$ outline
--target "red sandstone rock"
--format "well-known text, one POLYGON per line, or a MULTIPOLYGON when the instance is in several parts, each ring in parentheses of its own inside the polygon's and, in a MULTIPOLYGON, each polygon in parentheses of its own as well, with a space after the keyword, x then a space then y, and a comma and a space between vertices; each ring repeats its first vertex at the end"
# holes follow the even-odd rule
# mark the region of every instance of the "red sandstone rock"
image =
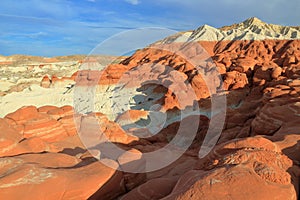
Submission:
POLYGON ((226 75, 225 79, 223 83, 224 83, 224 89, 227 90, 233 90, 241 88, 245 88, 247 86, 248 82, 248 80, 246 74, 235 71, 230 72, 226 73, 226 75))
MULTIPOLYGON (((31 106, 27 107, 24 107, 18 110, 13 113, 9 114, 5 117, 11 125, 14 128, 18 131, 20 135, 24 138, 38 137, 46 141, 52 142, 60 140, 68 136, 67 132, 62 123, 58 122, 55 114, 49 115, 48 113, 56 113, 58 112, 53 112, 59 108, 47 107, 43 107, 38 110, 36 107, 31 106), (47 115, 45 112, 47 111, 47 115)), ((71 107, 68 106, 60 108, 61 116, 67 115, 71 115, 73 113, 71 107)), ((69 134, 74 134, 74 127, 69 126, 68 128, 70 133, 69 134)))
POLYGON ((121 198, 121 200, 129 200, 134 199, 138 200, 151 199, 160 199, 166 196, 171 193, 172 190, 176 183, 176 180, 169 178, 156 178, 158 179, 153 179, 141 185, 128 193, 121 198))
POLYGON ((21 124, 31 119, 37 118, 39 114, 37 108, 34 106, 26 106, 21 108, 16 111, 5 116, 5 118, 10 119, 14 121, 18 124, 21 124))
POLYGON ((256 64, 256 60, 255 59, 250 57, 251 58, 240 58, 235 61, 235 65, 234 70, 241 72, 241 73, 246 72, 249 70, 253 70, 256 64))
MULTIPOLYGON (((158 134, 150 138, 142 139, 129 135, 116 123, 108 120, 104 115, 97 113, 94 121, 89 114, 83 117, 74 115, 73 109, 69 106, 61 107, 46 106, 38 108, 31 106, 22 108, 0 120, 0 153, 1 161, 0 196, 5 199, 14 198, 27 198, 69 199, 75 196, 79 199, 86 199, 90 197, 97 199, 113 199, 120 195, 125 199, 156 199, 160 198, 171 199, 296 199, 299 182, 299 156, 300 86, 299 59, 300 61, 299 40, 275 40, 243 41, 199 42, 216 63, 210 63, 197 71, 193 65, 179 55, 164 50, 147 48, 139 51, 121 63, 108 66, 104 72, 83 70, 75 73, 70 77, 52 77, 51 81, 55 83, 76 79, 80 86, 87 86, 93 84, 110 84, 126 80, 133 77, 140 81, 132 82, 130 86, 139 88, 144 80, 151 78, 169 84, 170 88, 156 87, 154 91, 164 96, 154 103, 159 103, 172 115, 189 104, 180 105, 180 98, 172 92, 172 85, 180 91, 193 90, 201 108, 210 109, 208 88, 213 85, 227 94, 227 118, 217 147, 205 158, 199 159, 197 154, 206 132, 210 120, 205 117, 191 147, 180 159, 163 169, 145 174, 134 174, 117 172, 104 166, 96 161, 91 154, 102 155, 100 151, 86 152, 78 137, 74 120, 86 120, 92 124, 99 121, 100 127, 96 126, 94 133, 101 137, 105 135, 111 142, 117 143, 137 153, 135 157, 127 154, 118 156, 118 163, 126 165, 142 158, 141 152, 150 152, 164 147, 177 132, 180 123, 176 122, 168 126, 158 134), (189 84, 191 88, 174 84, 179 78, 189 84), (222 89, 216 68, 222 75, 223 87, 222 89), (172 73, 163 73, 166 68, 159 65, 173 69, 172 73), (204 74, 212 75, 210 80, 205 82, 204 74)), ((119 116, 118 122, 125 121, 129 118, 136 121, 149 111, 129 111, 119 116)), ((188 49, 189 60, 200 51, 197 47, 188 49)), ((41 87, 49 87, 49 77, 44 77, 41 83, 41 87)), ((193 126, 196 121, 192 118, 187 118, 187 126, 193 126)), ((191 96, 186 94, 184 99, 188 100, 191 96)), ((163 161, 164 158, 158 157, 157 162, 163 161)), ((213 116, 211 120, 216 120, 218 116, 213 116)), ((83 128, 78 126, 79 132, 83 128)))
POLYGON ((21 139, 21 135, 15 130, 10 127, 9 124, 8 124, 4 121, 6 120, 0 119, 0 156, 6 155, 6 152, 8 152, 15 148, 18 144, 18 143, 21 139))
POLYGON ((198 168, 204 170, 195 170, 189 172, 180 178, 171 194, 163 199, 197 199, 201 198, 212 199, 228 199, 229 197, 235 199, 272 199, 276 198, 281 199, 295 199, 296 195, 295 190, 290 180, 290 176, 286 171, 292 164, 290 159, 278 152, 278 147, 273 143, 263 138, 250 138, 245 140, 237 140, 220 146, 205 159, 201 163, 198 168), (263 191, 273 191, 268 194, 263 191), (211 162, 210 166, 207 162, 211 162))
POLYGON ((0 173, 6 176, 1 176, 0 185, 1 198, 8 199, 71 199, 75 197, 78 199, 87 199, 91 197, 95 199, 111 199, 124 192, 124 187, 122 184, 122 173, 105 166, 101 163, 97 162, 85 166, 73 167, 79 161, 69 156, 61 154, 30 155, 29 154, 23 156, 8 158, 0 158, 1 166, 3 166, 0 173), (64 168, 68 166, 68 170, 64 168))
POLYGON ((75 121, 76 120, 73 115, 67 115, 69 116, 65 116, 58 120, 62 125, 68 134, 70 136, 75 135, 77 134, 77 130, 76 126, 75 121))
POLYGON ((45 113, 45 115, 48 111, 53 110, 58 108, 55 106, 41 106, 43 107, 39 107, 38 110, 39 113, 45 113))
POLYGON ((46 141, 56 141, 61 139, 67 136, 67 135, 66 131, 62 125, 62 124, 48 116, 49 115, 40 114, 40 116, 25 123, 24 124, 23 137, 25 138, 29 138, 35 136, 39 137, 46 141))
POLYGON ((44 76, 40 84, 40 86, 45 88, 49 88, 51 84, 51 81, 47 75, 45 76, 44 76))
POLYGON ((185 200, 192 199, 190 200, 207 199, 229 199, 227 198, 236 199, 267 199, 271 200, 276 198, 279 199, 295 199, 296 196, 294 188, 292 184, 270 183, 262 179, 256 173, 265 173, 264 170, 269 170, 267 167, 258 163, 257 168, 253 170, 252 166, 242 165, 242 164, 235 167, 221 167, 211 172, 197 171, 190 171, 182 177, 174 188, 172 193, 163 199, 166 200, 176 199, 185 200), (255 171, 260 170, 262 171, 255 171))

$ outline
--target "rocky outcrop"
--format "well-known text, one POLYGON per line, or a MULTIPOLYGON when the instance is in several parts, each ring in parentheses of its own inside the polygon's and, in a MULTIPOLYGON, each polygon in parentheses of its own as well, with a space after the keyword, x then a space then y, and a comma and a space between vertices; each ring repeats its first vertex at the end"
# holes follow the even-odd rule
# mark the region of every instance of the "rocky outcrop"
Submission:
POLYGON ((274 143, 263 138, 256 137, 247 139, 237 140, 226 143, 218 147, 205 159, 199 162, 199 169, 190 171, 181 177, 173 189, 172 193, 162 199, 226 199, 230 198, 235 199, 296 199, 295 189, 291 183, 291 177, 287 172, 288 168, 292 166, 292 161, 282 154, 274 143))
POLYGON ((122 173, 105 166, 98 162, 82 166, 76 166, 81 162, 80 159, 64 154, 58 154, 47 153, 45 154, 29 154, 20 156, 16 156, 8 158, 0 158, 1 168, 1 177, 0 184, 1 198, 8 199, 59 199, 70 199, 74 198, 79 199, 87 199, 92 196, 95 199, 111 199, 124 192, 124 184, 122 187, 122 173), (114 184, 112 188, 101 189, 110 184, 114 184))
MULTIPOLYGON (((300 144, 299 124, 300 120, 300 79, 299 67, 300 53, 297 27, 284 27, 263 23, 255 17, 242 23, 218 29, 205 25, 194 31, 181 33, 167 38, 138 51, 120 62, 104 66, 94 57, 80 61, 83 69, 70 71, 66 74, 43 74, 38 90, 32 86, 16 93, 10 93, 13 89, 7 91, 1 100, 3 109, 6 105, 14 110, 0 120, 0 198, 5 199, 141 199, 287 199, 296 200, 299 196, 300 158, 299 154, 300 144), (43 104, 22 107, 10 106, 8 96, 18 98, 17 94, 45 95, 43 104), (221 134, 219 138, 209 138, 216 141, 216 146, 203 158, 199 158, 199 151, 207 138, 208 129, 217 134, 219 123, 221 134), (156 170, 144 172, 146 168, 164 163, 174 154, 180 152, 186 143, 191 143, 173 162, 156 170), (165 147, 171 147, 166 157, 161 151, 150 163, 146 158, 146 154, 160 150, 165 147), (215 107, 212 112, 212 97, 226 95, 226 103, 215 107), (57 103, 44 103, 52 96, 60 92, 62 100, 57 103), (222 106, 226 108, 226 117, 223 125, 220 119, 222 106), (95 110, 87 106, 89 94, 93 100, 95 110), (180 142, 174 142, 180 132, 182 133, 180 142), (195 132, 195 138, 190 138, 191 132, 195 132), (95 85, 94 93, 88 90, 95 85), (123 151, 114 151, 119 148, 123 151)), ((49 66, 38 66, 40 73, 49 66)), ((25 98, 20 105, 29 104, 25 98)), ((27 70, 36 70, 35 66, 27 70)))

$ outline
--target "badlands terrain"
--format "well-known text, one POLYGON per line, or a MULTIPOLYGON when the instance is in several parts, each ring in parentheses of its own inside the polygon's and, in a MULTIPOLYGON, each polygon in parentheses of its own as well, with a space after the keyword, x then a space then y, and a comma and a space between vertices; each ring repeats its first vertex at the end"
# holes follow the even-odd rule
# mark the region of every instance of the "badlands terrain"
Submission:
POLYGON ((256 18, 251 18, 241 23, 219 28, 204 25, 193 31, 182 32, 163 39, 140 50, 128 57, 94 56, 69 56, 50 58, 18 55, 0 58, 0 199, 81 199, 164 200, 235 199, 294 200, 299 199, 300 171, 300 27, 290 27, 268 24, 256 18))

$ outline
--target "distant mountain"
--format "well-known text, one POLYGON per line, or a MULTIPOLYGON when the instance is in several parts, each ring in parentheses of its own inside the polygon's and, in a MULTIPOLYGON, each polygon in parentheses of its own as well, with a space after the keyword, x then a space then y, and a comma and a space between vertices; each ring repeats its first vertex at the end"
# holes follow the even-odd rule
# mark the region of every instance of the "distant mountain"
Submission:
POLYGON ((211 41, 234 40, 253 40, 276 39, 286 39, 291 40, 300 39, 300 27, 284 26, 266 23, 255 17, 252 17, 240 23, 222 27, 223 28, 215 28, 208 25, 204 25, 193 31, 182 32, 167 38, 159 42, 166 43, 175 42, 198 41, 211 41))

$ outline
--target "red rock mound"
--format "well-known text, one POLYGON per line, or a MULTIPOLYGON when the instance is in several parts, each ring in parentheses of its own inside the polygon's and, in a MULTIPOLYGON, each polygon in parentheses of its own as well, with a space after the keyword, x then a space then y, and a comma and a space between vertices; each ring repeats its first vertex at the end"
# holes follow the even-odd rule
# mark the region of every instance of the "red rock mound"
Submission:
POLYGON ((288 168, 292 166, 292 161, 277 151, 278 147, 273 143, 263 138, 250 138, 245 140, 238 140, 227 143, 215 149, 206 160, 200 161, 200 170, 193 170, 188 172, 179 179, 171 194, 162 199, 250 199, 296 199, 295 190, 290 180, 291 178, 287 172, 288 168), (210 165, 204 162, 210 162, 210 165))
MULTIPOLYGON (((299 130, 300 114, 300 62, 300 40, 271 40, 251 41, 236 41, 200 42, 207 51, 206 60, 211 55, 211 61, 198 69, 181 56, 166 50, 147 48, 139 51, 119 64, 110 65, 104 72, 89 70, 82 70, 72 76, 84 86, 95 84, 110 84, 125 80, 126 86, 138 89, 146 94, 147 89, 145 80, 152 78, 165 84, 170 87, 156 87, 152 89, 162 95, 153 103, 160 104, 169 115, 174 115, 190 103, 191 95, 183 95, 183 102, 172 89, 180 91, 194 91, 199 107, 205 111, 210 109, 210 93, 227 95, 227 110, 225 124, 216 147, 203 159, 198 158, 198 151, 207 131, 210 120, 218 119, 216 113, 210 113, 205 117, 196 112, 195 116, 201 119, 196 137, 191 146, 181 157, 169 166, 153 172, 141 174, 124 173, 109 168, 97 162, 93 156, 107 159, 100 150, 86 151, 77 134, 76 129, 82 134, 94 134, 98 136, 99 141, 92 140, 90 144, 95 145, 105 137, 120 147, 131 152, 136 152, 135 156, 128 156, 128 152, 121 155, 116 155, 115 161, 105 160, 118 168, 143 158, 142 153, 155 151, 165 146, 175 137, 181 122, 171 123, 153 137, 141 139, 128 134, 115 122, 109 121, 106 116, 100 113, 92 113, 84 115, 75 114, 70 106, 59 107, 47 106, 39 108, 32 106, 22 108, 0 120, 0 163, 0 195, 3 199, 22 198, 26 192, 28 198, 70 199, 75 196, 79 199, 114 199, 118 198, 129 199, 288 199, 296 200, 299 193, 300 134, 299 130), (207 82, 202 74, 208 74, 211 78, 207 82), (180 78, 185 85, 175 85, 180 78), (90 129, 85 133, 83 125, 88 125, 90 129), (80 120, 80 126, 76 127, 74 120, 80 120), (217 86, 213 91, 209 91, 210 85, 217 86), (130 78, 138 80, 130 83, 130 78), (165 68, 172 69, 170 73, 165 68)), ((150 111, 146 109, 141 111, 127 111, 115 121, 125 124, 128 118, 134 121, 144 117, 150 111)), ((184 131, 198 122, 190 116, 180 121, 187 121, 184 131)), ((190 60, 202 50, 198 48, 192 48, 187 50, 190 60)), ((42 83, 46 87, 53 82, 59 82, 59 78, 53 77, 49 80, 45 77, 42 83)), ((156 162, 163 162, 165 157, 158 157, 156 162)))

